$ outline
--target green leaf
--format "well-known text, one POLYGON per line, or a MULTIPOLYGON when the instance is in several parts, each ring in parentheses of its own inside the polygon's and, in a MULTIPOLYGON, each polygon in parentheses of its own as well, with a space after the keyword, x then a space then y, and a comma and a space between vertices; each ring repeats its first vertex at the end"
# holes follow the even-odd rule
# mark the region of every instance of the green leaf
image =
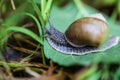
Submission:
MULTIPOLYGON (((120 60, 120 55, 119 50, 120 52, 120 44, 119 44, 116 46, 110 49, 103 52, 96 53, 92 53, 85 55, 79 56, 73 55, 69 55, 61 53, 55 50, 50 46, 46 40, 45 39, 44 46, 45 56, 48 58, 53 59, 51 60, 61 65, 67 66, 74 65, 88 65, 92 63, 95 63, 101 61, 105 63, 118 63, 120 62, 119 58, 120 60)), ((74 3, 71 3, 67 5, 67 6, 63 8, 59 8, 55 6, 52 7, 51 16, 50 15, 52 23, 54 23, 53 25, 59 30, 63 32, 67 29, 70 24, 71 23, 77 18, 79 17, 80 18, 81 15, 74 3), (78 15, 79 13, 79 16, 78 15)), ((112 24, 112 22, 109 22, 108 24, 109 26, 111 35, 116 35, 120 36, 120 30, 117 24, 112 24)), ((84 5, 85 8, 88 13, 89 14, 93 13, 97 13, 97 11, 96 10, 84 5)), ((106 19, 109 20, 109 18, 106 19)), ((49 26, 48 24, 47 27, 49 26)))

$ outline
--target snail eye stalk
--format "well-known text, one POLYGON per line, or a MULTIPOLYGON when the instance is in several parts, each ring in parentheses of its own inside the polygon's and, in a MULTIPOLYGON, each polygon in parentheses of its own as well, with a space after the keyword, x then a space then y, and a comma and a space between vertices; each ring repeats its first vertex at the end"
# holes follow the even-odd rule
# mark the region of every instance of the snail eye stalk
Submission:
POLYGON ((46 12, 46 17, 47 17, 50 28, 53 27, 52 22, 51 24, 50 18, 46 12))

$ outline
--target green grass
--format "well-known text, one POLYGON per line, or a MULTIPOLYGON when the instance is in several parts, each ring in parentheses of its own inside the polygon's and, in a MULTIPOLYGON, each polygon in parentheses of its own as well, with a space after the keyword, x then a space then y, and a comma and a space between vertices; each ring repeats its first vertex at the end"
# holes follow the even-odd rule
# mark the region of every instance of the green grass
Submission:
MULTIPOLYGON (((119 80, 120 76, 120 61, 119 63, 120 55, 119 53, 120 49, 120 44, 119 44, 113 48, 104 52, 98 53, 93 53, 86 55, 80 56, 70 55, 66 55, 59 52, 55 50, 49 45, 45 39, 44 35, 45 33, 44 27, 48 27, 46 13, 51 17, 51 21, 54 26, 59 30, 63 32, 67 29, 70 24, 75 20, 82 17, 87 16, 91 14, 98 13, 99 11, 85 4, 81 1, 77 0, 69 1, 70 2, 65 5, 67 6, 58 7, 56 3, 55 5, 53 0, 26 0, 18 6, 16 1, 15 0, 16 10, 9 9, 11 11, 7 11, 10 6, 11 5, 6 5, 9 3, 5 3, 4 0, 1 0, 0 3, 1 13, 8 13, 6 17, 5 15, 4 18, 0 18, 0 55, 1 62, 0 60, 0 66, 4 67, 8 73, 11 73, 11 70, 22 68, 23 70, 26 67, 32 66, 32 64, 20 64, 18 61, 17 63, 13 62, 6 62, 3 55, 4 49, 4 48, 8 46, 6 45, 10 38, 12 34, 17 32, 21 33, 30 37, 34 40, 38 42, 38 47, 34 50, 37 51, 39 46, 41 47, 40 53, 41 53, 42 58, 40 58, 42 62, 43 65, 49 65, 47 61, 46 58, 51 59, 54 63, 58 63, 56 65, 63 69, 64 70, 60 70, 55 68, 56 72, 59 71, 63 71, 63 73, 66 68, 63 66, 67 66, 68 68, 72 66, 76 66, 77 64, 77 67, 81 66, 82 66, 82 68, 86 70, 86 71, 82 73, 77 76, 77 80, 92 80, 105 79, 109 79, 110 76, 114 80, 119 80), (21 26, 23 21, 30 18, 31 22, 32 22, 36 24, 38 31, 37 29, 38 34, 34 33, 31 29, 21 26), (110 70, 111 66, 110 67, 111 63, 115 67, 115 71, 110 70), (100 66, 103 66, 99 68, 99 64, 99 63, 103 63, 100 66), (116 68, 116 65, 113 64, 118 64, 116 68)), ((119 28, 120 23, 117 23, 116 19, 119 13, 120 13, 119 0, 115 1, 117 2, 114 11, 113 11, 111 16, 109 16, 103 12, 102 12, 106 19, 110 30, 110 34, 113 35, 120 36, 120 26, 119 28)), ((31 58, 31 55, 27 56, 28 57, 23 58, 23 62, 25 58, 31 58)), ((49 70, 53 68, 53 66, 49 66, 49 70)), ((68 73, 65 71, 68 75, 70 75, 68 71, 68 73)), ((60 2, 64 2, 64 0, 63 1, 61 0, 60 2)), ((39 68, 42 69, 42 67, 39 68)), ((76 67, 72 67, 75 68, 77 68, 76 67)), ((45 71, 48 72, 50 71, 45 71)))

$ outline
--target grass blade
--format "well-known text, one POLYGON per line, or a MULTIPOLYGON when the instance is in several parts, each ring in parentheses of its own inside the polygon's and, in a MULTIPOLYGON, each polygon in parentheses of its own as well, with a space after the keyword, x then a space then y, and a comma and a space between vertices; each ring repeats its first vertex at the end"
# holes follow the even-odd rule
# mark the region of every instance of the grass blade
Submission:
POLYGON ((25 28, 16 26, 11 26, 7 28, 6 31, 6 32, 15 31, 23 33, 27 35, 28 35, 34 39, 42 45, 43 45, 43 43, 42 38, 36 35, 36 34, 29 30, 25 28))
POLYGON ((29 16, 36 22, 38 29, 40 37, 41 35, 42 37, 42 28, 37 18, 33 15, 29 13, 25 13, 25 15, 29 16))

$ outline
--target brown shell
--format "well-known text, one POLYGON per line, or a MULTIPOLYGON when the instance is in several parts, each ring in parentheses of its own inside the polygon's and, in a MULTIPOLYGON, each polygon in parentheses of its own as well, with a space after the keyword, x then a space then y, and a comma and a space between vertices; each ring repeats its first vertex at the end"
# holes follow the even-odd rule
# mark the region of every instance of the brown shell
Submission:
POLYGON ((106 22, 102 20, 96 18, 88 17, 84 17, 86 18, 79 19, 72 23, 68 29, 66 30, 65 35, 66 40, 73 46, 77 47, 86 45, 99 46, 103 43, 105 43, 109 36, 109 32, 106 22))

